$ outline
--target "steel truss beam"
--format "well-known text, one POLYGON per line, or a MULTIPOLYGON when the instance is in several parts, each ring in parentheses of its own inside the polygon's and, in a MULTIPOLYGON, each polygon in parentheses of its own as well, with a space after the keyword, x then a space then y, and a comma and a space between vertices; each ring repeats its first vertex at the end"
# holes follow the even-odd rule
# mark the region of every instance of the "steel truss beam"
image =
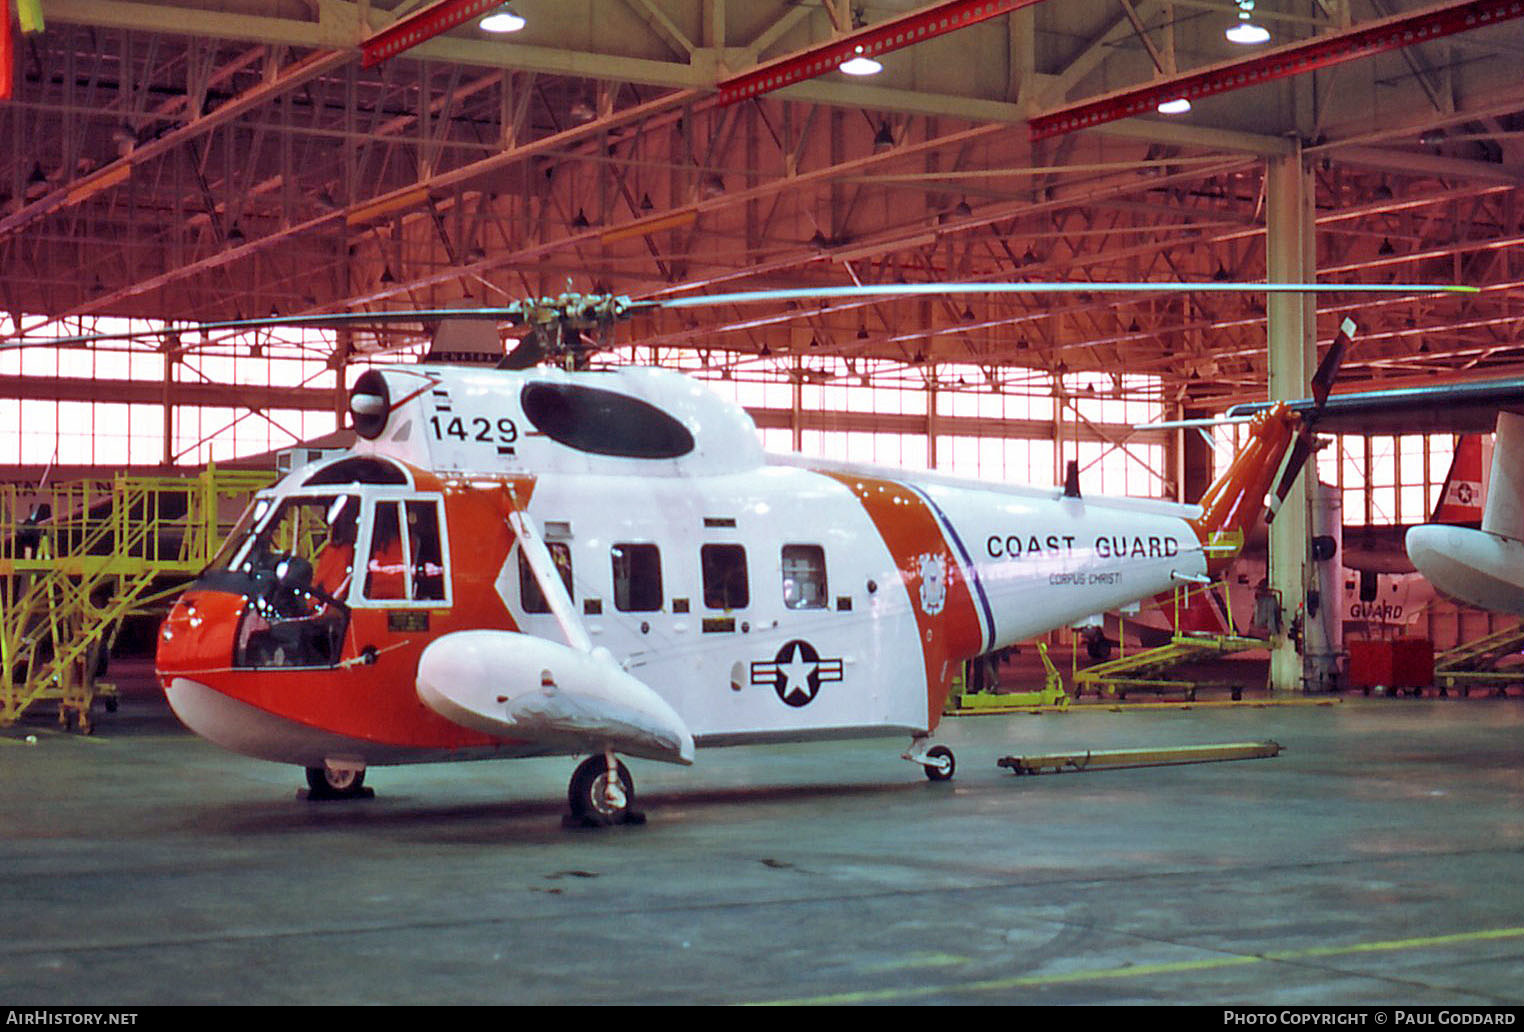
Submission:
POLYGON ((1155 111, 1161 103, 1180 98, 1191 100, 1306 73, 1350 61, 1498 24, 1524 15, 1524 0, 1461 0, 1414 14, 1398 16, 1279 48, 1244 60, 1227 62, 1055 110, 1031 119, 1029 127, 1030 139, 1036 141, 1155 111))

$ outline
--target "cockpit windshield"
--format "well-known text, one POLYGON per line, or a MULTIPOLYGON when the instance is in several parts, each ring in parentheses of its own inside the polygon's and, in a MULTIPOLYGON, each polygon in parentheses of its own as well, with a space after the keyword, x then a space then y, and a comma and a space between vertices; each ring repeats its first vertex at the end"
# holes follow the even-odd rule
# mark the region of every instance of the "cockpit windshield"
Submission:
POLYGON ((286 497, 274 506, 255 507, 240 527, 242 539, 226 547, 206 579, 242 593, 250 600, 239 629, 234 665, 259 667, 331 665, 338 662, 349 615, 345 601, 353 575, 360 502, 359 495, 340 493, 286 497))
POLYGON ((342 576, 352 571, 354 546, 358 524, 359 497, 348 494, 287 497, 281 500, 273 515, 252 521, 255 531, 251 537, 246 526, 244 542, 224 553, 227 568, 250 575, 274 569, 277 564, 293 559, 308 563, 313 570, 328 573, 329 577, 315 576, 314 583, 334 594, 333 588, 342 587, 342 576))

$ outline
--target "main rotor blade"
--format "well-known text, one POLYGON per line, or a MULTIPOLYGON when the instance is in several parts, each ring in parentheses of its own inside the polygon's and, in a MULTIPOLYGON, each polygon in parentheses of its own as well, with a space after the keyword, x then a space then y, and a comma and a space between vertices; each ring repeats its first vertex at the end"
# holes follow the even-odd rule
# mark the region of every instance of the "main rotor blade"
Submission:
POLYGON ((64 337, 40 338, 22 337, 0 343, 0 350, 45 346, 68 346, 106 341, 129 341, 205 332, 244 331, 285 327, 334 327, 405 322, 428 322, 456 319, 478 318, 517 322, 523 319, 522 307, 516 304, 504 307, 409 310, 371 312, 321 313, 305 315, 279 316, 187 323, 159 328, 77 334, 64 337))
POLYGON ((810 288, 790 288, 656 299, 635 304, 674 308, 689 308, 709 305, 794 300, 824 300, 861 297, 892 297, 979 293, 996 294, 1160 293, 1169 292, 1257 294, 1320 293, 1479 293, 1481 288, 1451 284, 1234 283, 1068 282, 972 282, 960 283, 872 284, 868 285, 810 288))

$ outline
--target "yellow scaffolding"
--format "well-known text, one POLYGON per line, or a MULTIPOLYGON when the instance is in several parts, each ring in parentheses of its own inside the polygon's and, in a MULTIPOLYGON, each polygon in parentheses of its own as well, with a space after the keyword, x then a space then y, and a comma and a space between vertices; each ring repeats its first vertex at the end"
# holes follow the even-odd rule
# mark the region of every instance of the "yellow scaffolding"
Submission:
MULTIPOLYGON (((1180 628, 1181 618, 1193 594, 1200 596, 1220 590, 1225 600, 1228 589, 1225 583, 1216 582, 1205 585, 1181 585, 1174 590, 1172 638, 1166 644, 1127 655, 1124 647, 1122 656, 1072 672, 1075 698, 1089 691, 1099 696, 1125 699, 1128 692, 1179 693, 1194 702, 1199 683, 1169 676, 1169 671, 1182 665, 1209 658, 1269 647, 1270 641, 1239 634, 1233 623, 1231 605, 1224 604, 1221 608, 1226 619, 1227 633, 1192 632, 1180 628)), ((1229 686, 1235 701, 1241 697, 1241 686, 1229 686)))
POLYGON ((1450 689, 1458 688, 1466 697, 1474 687, 1489 690, 1498 695, 1506 695, 1508 686, 1524 682, 1524 667, 1508 662, 1518 655, 1524 643, 1524 623, 1510 624, 1496 632, 1435 655, 1435 680, 1441 695, 1447 695, 1450 689))
POLYGON ((70 481, 43 489, 0 484, 0 727, 12 725, 36 704, 57 702, 59 724, 91 730, 91 709, 98 698, 115 709, 116 688, 97 677, 125 616, 151 611, 207 566, 252 493, 274 482, 274 473, 217 470, 213 465, 195 477, 117 476, 111 480, 70 481))

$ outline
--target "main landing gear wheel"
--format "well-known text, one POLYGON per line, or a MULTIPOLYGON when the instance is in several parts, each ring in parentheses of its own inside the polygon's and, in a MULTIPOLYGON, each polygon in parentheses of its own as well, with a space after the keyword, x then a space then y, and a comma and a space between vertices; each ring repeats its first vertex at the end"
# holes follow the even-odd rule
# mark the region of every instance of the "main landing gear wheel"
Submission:
POLYGON ((306 767, 306 776, 309 788, 309 798, 326 800, 359 798, 368 794, 364 786, 365 769, 331 768, 325 767, 306 767))
POLYGON ((568 792, 571 817, 569 822, 587 826, 609 826, 622 823, 641 823, 644 817, 632 810, 635 796, 632 777, 624 764, 616 759, 600 755, 588 758, 579 765, 571 779, 568 792), (610 776, 610 761, 614 767, 615 776, 610 776))
POLYGON ((947 781, 953 778, 956 765, 954 756, 951 750, 945 746, 937 745, 927 750, 922 761, 923 768, 927 778, 933 781, 947 781))

